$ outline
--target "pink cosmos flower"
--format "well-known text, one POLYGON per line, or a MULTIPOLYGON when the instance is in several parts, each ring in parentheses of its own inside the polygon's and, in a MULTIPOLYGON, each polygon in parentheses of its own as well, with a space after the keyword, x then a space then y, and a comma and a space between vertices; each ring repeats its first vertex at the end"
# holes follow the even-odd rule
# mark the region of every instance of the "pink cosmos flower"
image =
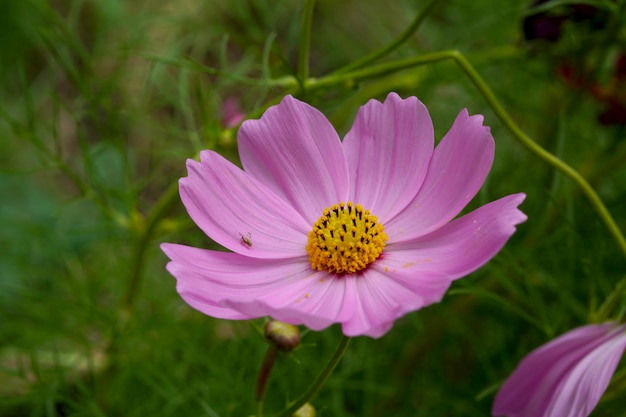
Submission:
POLYGON ((229 128, 233 128, 237 126, 241 121, 245 119, 246 115, 242 110, 240 106, 239 102, 236 98, 230 97, 222 104, 222 112, 223 114, 221 122, 223 127, 229 128))
POLYGON ((470 116, 464 109, 435 150, 432 122, 425 106, 413 96, 403 100, 392 92, 383 103, 371 99, 357 114, 354 125, 342 141, 328 120, 316 109, 288 95, 259 119, 245 121, 238 131, 238 147, 244 171, 211 150, 200 153, 201 161, 188 160, 188 176, 180 180, 180 196, 191 218, 208 236, 233 252, 221 252, 165 243, 161 247, 171 260, 166 269, 177 278, 177 289, 184 300, 194 308, 213 317, 238 320, 267 316, 292 324, 302 324, 317 331, 339 322, 345 335, 381 337, 400 316, 441 300, 453 280, 473 272, 494 256, 515 231, 515 225, 527 219, 517 208, 526 195, 510 195, 453 220, 477 193, 490 169, 494 153, 494 141, 481 116, 470 116))
POLYGON ((524 358, 513 373, 505 382, 496 396, 492 412, 493 416, 524 417, 586 417, 592 412, 606 389, 626 347, 626 325, 616 325, 616 322, 583 326, 568 332, 532 352, 524 358))

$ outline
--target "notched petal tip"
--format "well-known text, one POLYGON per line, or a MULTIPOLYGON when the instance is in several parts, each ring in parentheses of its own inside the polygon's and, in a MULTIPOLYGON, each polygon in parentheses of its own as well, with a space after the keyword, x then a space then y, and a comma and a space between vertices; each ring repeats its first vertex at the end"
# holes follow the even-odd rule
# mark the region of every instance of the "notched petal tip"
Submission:
POLYGON ((285 96, 280 103, 267 109, 260 119, 247 122, 238 130, 238 143, 241 162, 246 172, 271 190, 289 204, 310 222, 316 220, 324 208, 330 204, 347 199, 349 187, 346 159, 341 144, 341 139, 332 125, 321 111, 291 96, 285 96))
POLYGON ((409 96, 405 98, 402 98, 398 93, 394 92, 390 92, 387 96, 384 101, 384 103, 390 102, 394 103, 409 102, 413 102, 420 101, 414 96, 409 96))
POLYGON ((484 120, 482 115, 469 115, 466 108, 460 112, 449 130, 437 146, 430 161, 425 179, 413 201, 389 223, 390 239, 404 241, 427 234, 441 227, 458 215, 477 193, 483 184, 492 166, 495 152, 495 143, 488 127, 482 124, 484 120))
POLYGON ((382 222, 392 218, 409 204, 423 183, 434 148, 434 131, 431 118, 425 105, 415 97, 402 98, 395 93, 390 93, 382 103, 375 99, 371 99, 359 109, 353 125, 346 135, 342 143, 348 161, 350 178, 350 200, 356 200, 376 214, 382 222))
POLYGON ((484 125, 485 117, 481 114, 476 114, 470 115, 468 109, 465 108, 459 112, 450 130, 452 132, 455 128, 461 128, 461 132, 465 132, 470 131, 466 134, 472 134, 471 131, 478 138, 485 137, 483 138, 490 139, 493 143, 493 138, 491 134, 491 130, 489 126, 484 125))

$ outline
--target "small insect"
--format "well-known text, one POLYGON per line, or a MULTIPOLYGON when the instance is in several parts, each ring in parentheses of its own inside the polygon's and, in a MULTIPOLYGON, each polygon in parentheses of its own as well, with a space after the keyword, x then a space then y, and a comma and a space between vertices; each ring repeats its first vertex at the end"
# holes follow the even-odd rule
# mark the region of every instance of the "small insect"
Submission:
POLYGON ((251 238, 251 233, 249 232, 245 235, 239 233, 241 237, 241 243, 245 245, 249 248, 251 248, 253 245, 251 238))

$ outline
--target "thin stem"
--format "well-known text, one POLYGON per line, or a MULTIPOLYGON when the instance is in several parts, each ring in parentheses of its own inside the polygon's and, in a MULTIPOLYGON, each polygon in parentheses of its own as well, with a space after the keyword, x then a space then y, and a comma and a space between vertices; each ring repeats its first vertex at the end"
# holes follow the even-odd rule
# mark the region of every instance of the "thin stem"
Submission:
POLYGON ((276 417, 290 417, 306 403, 310 401, 318 392, 325 383, 334 370, 346 351, 352 338, 343 335, 341 340, 332 356, 320 374, 306 392, 276 417))
POLYGON ((450 56, 464 71, 483 95, 494 112, 501 121, 522 144, 542 159, 572 179, 581 189, 597 212, 622 252, 626 257, 626 239, 608 210, 599 196, 586 179, 570 166, 546 150, 534 141, 519 128, 500 104, 493 93, 484 80, 460 52, 456 51, 449 51, 450 56))
POLYGON ((278 350, 274 345, 269 345, 263 360, 259 373, 255 390, 255 398, 257 406, 256 417, 262 417, 263 409, 263 402, 265 395, 267 384, 277 356, 278 350))
POLYGON ((301 29, 299 43, 298 72, 298 78, 302 84, 309 76, 309 66, 310 46, 311 38, 313 13, 315 4, 315 0, 307 0, 303 11, 301 25, 301 29))
POLYGON ((626 277, 619 282, 611 293, 597 311, 592 313, 590 320, 592 322, 600 323, 605 321, 611 316, 611 312, 615 310, 619 306, 621 299, 626 292, 626 277))
POLYGON ((123 300, 122 308, 128 315, 132 311, 133 305, 140 287, 144 262, 145 258, 145 254, 154 231, 157 225, 167 213, 169 209, 176 200, 178 193, 178 182, 173 182, 159 199, 152 210, 149 214, 145 225, 141 230, 140 235, 134 248, 132 260, 131 273, 126 293, 123 300))
POLYGON ((418 29, 430 10, 437 0, 428 0, 411 23, 398 37, 388 44, 380 49, 350 63, 334 72, 336 74, 345 73, 365 66, 392 52, 409 39, 418 29))
POLYGON ((319 79, 311 78, 307 80, 307 90, 313 90, 322 89, 339 84, 346 83, 353 83, 397 72, 402 70, 409 69, 422 65, 451 58, 449 52, 445 51, 443 52, 438 52, 421 56, 397 60, 381 64, 371 66, 367 68, 353 71, 346 73, 333 73, 319 79))

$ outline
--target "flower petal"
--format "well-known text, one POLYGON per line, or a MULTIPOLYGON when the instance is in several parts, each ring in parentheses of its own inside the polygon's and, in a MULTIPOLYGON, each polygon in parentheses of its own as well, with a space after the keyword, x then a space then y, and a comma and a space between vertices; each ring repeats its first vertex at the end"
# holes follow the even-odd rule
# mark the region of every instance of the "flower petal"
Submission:
POLYGON ((434 137, 432 122, 426 107, 415 97, 410 97, 404 100, 394 93, 390 93, 384 103, 372 99, 359 110, 353 126, 344 139, 343 145, 349 168, 351 187, 350 201, 357 203, 370 210, 383 223, 394 216, 413 200, 424 180, 433 151, 434 137))
MULTIPOLYGON (((342 323, 344 333, 349 336, 367 335, 373 337, 380 337, 389 330, 395 319, 424 305, 426 300, 415 293, 414 288, 423 289, 420 285, 432 280, 432 274, 409 283, 398 279, 391 279, 380 271, 369 270, 364 274, 338 276, 311 270, 306 259, 269 260, 252 258, 233 253, 212 251, 175 244, 162 244, 162 249, 171 260, 167 266, 168 271, 177 278, 177 289, 183 299, 192 307, 210 316, 231 319, 249 319, 266 316, 292 324, 303 324, 314 330, 321 330, 334 323, 342 323)), ((442 280, 441 284, 447 287, 449 281, 442 280)))
MULTIPOLYGON (((394 320, 410 311, 416 310, 425 305, 424 299, 398 280, 389 279, 386 274, 373 270, 368 270, 361 274, 339 276, 322 273, 286 285, 281 289, 268 288, 264 294, 254 299, 232 299, 222 303, 250 316, 268 315, 278 320, 293 324, 303 324, 314 330, 320 330, 334 323, 341 323, 343 332, 348 336, 356 336, 365 335, 376 338, 381 337, 391 328, 394 320)), ((445 284, 446 288, 450 281, 444 280, 445 284)))
POLYGON ((406 251, 390 251, 385 253, 384 257, 373 264, 371 269, 375 270, 389 279, 401 285, 407 290, 413 292, 413 297, 420 300, 416 309, 435 303, 440 302, 451 284, 453 280, 445 272, 441 272, 436 269, 431 267, 432 260, 428 258, 419 259, 419 255, 412 251, 408 250, 406 251))
POLYGON ((606 336, 604 341, 577 364, 560 388, 560 394, 555 398, 550 411, 552 416, 585 417, 591 413, 606 390, 626 348, 626 328, 622 326, 606 336))
POLYGON ((524 358, 513 373, 502 386, 495 399, 492 412, 493 416, 528 417, 585 417, 589 415, 606 389, 626 346, 626 326, 615 327, 615 323, 604 323, 584 326, 570 331, 535 350, 524 358))
POLYGON ((180 192, 181 198, 191 218, 212 239, 231 250, 251 257, 268 258, 280 258, 304 255, 307 236, 310 226, 297 212, 265 186, 213 151, 202 151, 201 162, 187 160, 188 176, 180 180, 180 192))
POLYGON ((342 322, 343 333, 350 336, 366 335, 375 338, 383 336, 392 326, 394 321, 409 312, 417 310, 433 302, 436 297, 431 297, 429 293, 433 288, 437 287, 437 292, 443 295, 451 282, 436 273, 428 273, 411 277, 398 273, 391 273, 375 267, 366 270, 358 276, 348 276, 343 278, 349 279, 353 287, 351 291, 352 297, 348 297, 346 302, 352 312, 351 318, 342 322))
POLYGON ((320 330, 345 319, 352 312, 344 307, 345 281, 323 272, 311 270, 307 258, 277 259, 256 259, 233 253, 212 251, 175 244, 162 244, 161 248, 171 260, 167 266, 168 271, 177 278, 177 289, 183 299, 194 308, 208 315, 219 318, 236 319, 250 319, 266 316, 295 325, 303 324, 314 330, 320 330))
POLYGON ((296 325, 303 324, 309 328, 317 331, 344 320, 351 312, 345 304, 344 299, 346 292, 346 280, 320 271, 313 271, 308 269, 309 276, 303 276, 297 281, 291 282, 279 289, 270 288, 262 295, 254 299, 237 299, 229 300, 225 304, 245 313, 253 315, 267 315, 277 320, 296 325))
POLYGON ((298 282, 302 281, 313 274, 305 259, 263 259, 253 258, 235 253, 213 251, 181 245, 164 243, 160 247, 171 260, 167 265, 167 269, 177 280, 177 289, 183 299, 194 308, 208 315, 219 318, 238 319, 249 319, 264 316, 267 312, 252 314, 228 307, 226 301, 231 300, 254 300, 273 290, 279 292, 298 282))
POLYGON ((494 154, 494 142, 488 127, 482 125, 483 116, 479 115, 469 116, 466 109, 459 113, 452 127, 435 149, 424 183, 413 201, 398 215, 385 224, 385 230, 389 236, 394 235, 401 241, 416 238, 437 229, 451 220, 470 202, 482 185, 491 167, 494 154))
MULTIPOLYGON (((449 223, 428 235, 409 241, 398 244, 394 243, 389 244, 384 251, 407 260, 405 267, 409 267, 416 263, 425 271, 436 271, 454 280, 462 277, 476 270, 492 258, 504 245, 516 229, 516 225, 526 220, 526 216, 516 208, 525 198, 525 194, 520 193, 507 196, 479 208, 449 223)), ((397 241, 395 236, 390 236, 390 241, 397 241)), ((381 264, 385 263, 386 258, 382 258, 381 264)))
POLYGON ((296 209, 311 225, 321 216, 323 209, 341 201, 346 201, 349 186, 346 160, 343 153, 340 139, 332 125, 320 111, 288 95, 277 105, 269 108, 259 120, 249 120, 244 122, 238 131, 238 142, 240 157, 245 171, 259 180, 296 209))
POLYGON ((593 344, 607 332, 607 325, 600 326, 585 326, 569 332, 538 348, 525 357, 497 394, 492 413, 496 415, 534 416, 541 417, 543 412, 547 410, 552 395, 554 395, 558 386, 558 381, 567 369, 586 355, 593 344))

